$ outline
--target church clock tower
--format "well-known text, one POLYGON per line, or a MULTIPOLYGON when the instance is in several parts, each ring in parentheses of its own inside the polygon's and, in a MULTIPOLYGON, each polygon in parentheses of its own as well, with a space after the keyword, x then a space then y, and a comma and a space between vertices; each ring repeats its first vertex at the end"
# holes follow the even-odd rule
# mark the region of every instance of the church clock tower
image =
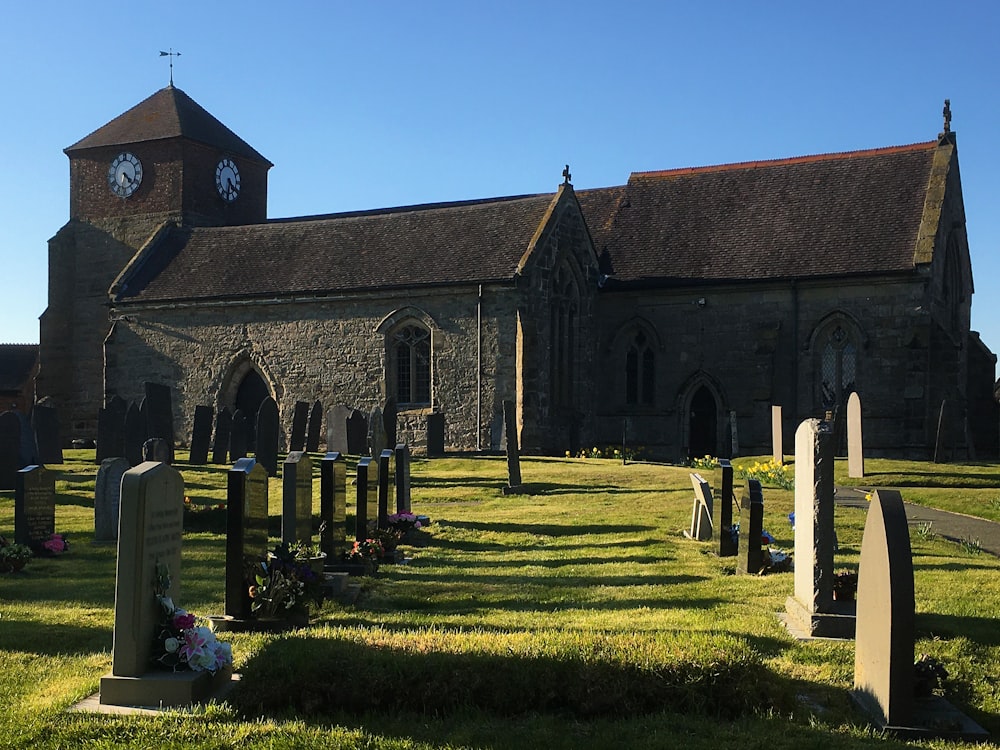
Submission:
POLYGON ((37 397, 51 397, 61 412, 63 433, 75 437, 95 437, 97 413, 105 400, 103 343, 112 326, 108 316, 109 287, 129 261, 166 225, 207 226, 241 225, 266 222, 269 161, 178 88, 169 85, 65 150, 70 162, 70 221, 49 241, 49 303, 40 320, 40 369, 36 383, 37 397))

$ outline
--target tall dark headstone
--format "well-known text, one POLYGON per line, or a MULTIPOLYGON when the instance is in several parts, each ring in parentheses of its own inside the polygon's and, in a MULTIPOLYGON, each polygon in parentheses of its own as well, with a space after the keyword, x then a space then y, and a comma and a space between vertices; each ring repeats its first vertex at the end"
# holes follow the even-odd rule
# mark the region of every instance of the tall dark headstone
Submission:
POLYGON ((137 466, 143 462, 143 446, 147 439, 147 428, 146 419, 136 403, 132 402, 128 406, 125 413, 124 424, 123 455, 129 462, 130 466, 137 466))
POLYGON ((195 409, 189 455, 189 463, 196 465, 204 465, 208 463, 208 455, 211 442, 211 434, 214 411, 211 406, 203 405, 197 405, 195 409))
POLYGON ((503 405, 506 439, 506 451, 508 474, 508 488, 517 489, 522 483, 519 459, 519 451, 515 404, 513 400, 504 400, 503 405))
POLYGON ((35 434, 28 416, 19 411, 15 411, 21 425, 20 435, 21 439, 20 452, 20 459, 22 467, 32 465, 39 464, 38 452, 35 438, 35 434))
POLYGON ((62 464, 64 459, 62 449, 58 412, 56 408, 37 403, 32 407, 31 420, 38 452, 38 460, 42 465, 62 464))
POLYGON ((173 451, 175 439, 171 390, 169 386, 145 381, 144 385, 145 399, 147 411, 147 438, 160 438, 166 441, 170 454, 170 464, 173 460, 173 451))
POLYGON ((349 453, 348 430, 348 421, 352 415, 352 410, 344 405, 338 404, 328 411, 326 417, 327 429, 326 433, 327 445, 327 451, 331 453, 338 453, 345 455, 349 453))
POLYGON ((393 496, 395 489, 394 466, 394 451, 385 448, 378 457, 378 518, 377 522, 378 528, 383 529, 388 527, 388 516, 394 504, 393 496))
POLYGON ((410 454, 408 444, 400 443, 395 446, 395 473, 396 513, 409 513, 411 509, 410 476, 410 454))
POLYGON ((317 399, 312 406, 309 417, 306 439, 306 451, 314 453, 319 451, 320 442, 322 431, 322 426, 323 412, 322 405, 317 399))
POLYGON ((234 462, 247 456, 250 438, 250 427, 247 414, 242 409, 236 409, 232 416, 229 431, 229 452, 230 460, 234 462))
POLYGON ((694 497, 690 529, 684 532, 686 537, 699 541, 709 541, 713 535, 712 521, 713 501, 711 490, 708 482, 702 478, 700 474, 692 473, 690 477, 694 491, 694 497))
POLYGON ((353 455, 364 455, 368 449, 367 440, 368 421, 365 415, 360 411, 356 409, 352 411, 347 423, 347 432, 348 454, 353 455))
POLYGON ((268 478, 266 470, 252 458, 242 458, 237 461, 228 473, 227 486, 226 588, 225 593, 225 612, 227 616, 239 619, 247 619, 252 616, 249 589, 252 574, 258 561, 265 558, 268 550, 268 478))
POLYGON ((382 411, 384 430, 386 437, 386 445, 391 448, 396 445, 397 433, 398 410, 395 398, 390 397, 385 400, 382 411))
POLYGON ((117 395, 113 395, 103 408, 99 409, 98 416, 96 460, 98 465, 103 459, 125 455, 124 446, 124 429, 127 406, 126 402, 117 395))
POLYGON ((216 417, 215 434, 212 453, 212 464, 225 464, 229 462, 228 454, 229 454, 232 420, 232 415, 227 407, 223 407, 218 413, 216 417))
POLYGON ((445 451, 445 415, 440 412, 435 412, 427 415, 426 420, 426 455, 429 457, 439 457, 444 455, 445 451))
POLYGON ((118 537, 120 498, 122 477, 131 467, 128 460, 122 457, 105 459, 98 470, 95 485, 94 524, 94 543, 103 543, 116 541, 118 537))
POLYGON ((282 499, 281 536, 282 542, 292 543, 301 542, 308 545, 312 544, 312 461, 308 454, 302 451, 293 451, 288 453, 283 465, 282 480, 282 499))
POLYGON ((376 464, 371 457, 363 456, 358 461, 356 473, 356 502, 355 525, 355 540, 362 541, 368 538, 368 519, 369 495, 373 476, 377 476, 376 464))
POLYGON ((735 556, 737 552, 737 547, 732 534, 732 513, 734 493, 734 474, 731 462, 727 459, 719 459, 720 467, 718 473, 718 495, 712 507, 712 523, 714 538, 718 545, 718 555, 722 557, 735 556))
POLYGON ((0 490, 10 490, 16 488, 17 478, 17 473, 23 466, 20 459, 21 449, 21 439, 20 435, 21 423, 16 413, 12 411, 7 411, 0 414, 0 490))
POLYGON ((14 510, 15 542, 29 546, 36 554, 44 552, 44 544, 55 532, 55 474, 41 466, 33 465, 22 468, 17 472, 14 510))
POLYGON ((384 426, 383 414, 380 408, 377 406, 372 409, 369 417, 368 428, 368 445, 369 453, 373 458, 377 460, 383 450, 388 447, 387 439, 384 426))
POLYGON ((278 454, 278 447, 280 431, 278 407, 273 397, 268 397, 260 405, 256 419, 256 446, 255 455, 258 461, 268 470, 269 476, 277 476, 278 454))
POLYGON ((760 481, 747 478, 740 505, 740 527, 737 566, 737 573, 756 575, 760 572, 762 565, 762 538, 764 503, 760 481))
POLYGON ((309 407, 308 403, 301 401, 297 401, 294 406, 293 417, 290 436, 289 451, 303 451, 305 447, 306 431, 309 411, 309 407))
POLYGON ((322 460, 320 468, 321 485, 320 512, 321 523, 320 548, 327 556, 328 561, 339 560, 346 549, 346 464, 341 454, 337 452, 328 452, 322 460))

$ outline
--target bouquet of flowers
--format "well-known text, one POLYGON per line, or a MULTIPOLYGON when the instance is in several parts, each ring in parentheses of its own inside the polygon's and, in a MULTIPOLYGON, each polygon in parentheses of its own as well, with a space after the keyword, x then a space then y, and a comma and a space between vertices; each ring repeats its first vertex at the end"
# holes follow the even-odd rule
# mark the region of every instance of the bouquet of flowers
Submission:
POLYGON ((42 543, 42 547, 49 553, 53 555, 63 554, 69 551, 69 545, 68 538, 66 534, 53 533, 48 540, 42 543))
POLYGON ((310 603, 322 604, 324 594, 322 577, 314 570, 311 560, 314 551, 305 545, 283 543, 275 547, 266 560, 258 561, 253 571, 249 593, 251 600, 251 610, 258 615, 274 617, 287 613, 308 614, 310 603))
POLYGON ((33 556, 33 553, 30 547, 21 544, 11 543, 5 538, 0 535, 0 572, 16 572, 22 569, 33 556))
POLYGON ((196 617, 175 605, 166 593, 169 588, 169 573, 165 565, 157 564, 156 596, 160 615, 155 636, 152 659, 156 665, 176 671, 189 670, 215 673, 219 670, 232 665, 231 644, 217 640, 213 631, 207 627, 196 625, 196 617))

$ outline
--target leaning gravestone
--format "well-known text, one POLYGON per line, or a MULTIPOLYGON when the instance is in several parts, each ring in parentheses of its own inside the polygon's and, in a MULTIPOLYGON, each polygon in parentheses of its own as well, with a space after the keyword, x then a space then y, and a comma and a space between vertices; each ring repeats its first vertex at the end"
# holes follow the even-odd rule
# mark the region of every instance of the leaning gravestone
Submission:
POLYGON ((175 439, 171 391, 169 386, 145 381, 144 385, 147 425, 147 438, 162 438, 167 443, 171 464, 173 460, 173 450, 175 439))
POLYGON ((240 409, 236 409, 232 416, 229 431, 229 446, 228 448, 230 460, 234 462, 242 458, 247 457, 250 435, 250 428, 246 413, 240 409))
POLYGON ((719 496, 712 506, 712 528, 718 547, 718 556, 723 557, 735 556, 737 552, 737 544, 733 538, 732 527, 732 519, 734 476, 732 464, 728 459, 719 459, 719 496))
POLYGON ((323 410, 321 403, 317 400, 313 405, 310 412, 306 438, 306 451, 314 453, 319 451, 320 439, 322 427, 323 410))
POLYGON ((211 441, 211 434, 214 411, 211 406, 203 405, 197 405, 195 409, 189 455, 189 464, 203 465, 208 463, 208 454, 211 441))
POLYGON ((747 479, 744 486, 743 496, 740 503, 740 531, 738 543, 737 568, 737 573, 754 575, 760 573, 763 563, 761 547, 762 541, 764 503, 761 483, 756 479, 747 479))
POLYGON ((321 520, 320 551, 326 553, 328 562, 339 561, 346 550, 346 466, 341 453, 329 451, 321 461, 320 472, 321 481, 320 498, 320 516, 321 520))
POLYGON ((388 442, 381 409, 377 406, 372 409, 369 417, 368 430, 368 447, 371 455, 376 461, 381 454, 388 446, 388 442))
POLYGON ((268 470, 269 476, 277 476, 278 452, 278 447, 280 431, 278 407, 273 397, 268 397, 260 405, 256 419, 256 438, 255 455, 258 461, 268 470))
POLYGON ((307 545, 312 545, 312 460, 304 451, 291 451, 283 464, 282 485, 281 541, 287 543, 301 542, 307 545))
POLYGON ((395 453, 389 449, 384 449, 378 457, 378 513, 377 528, 383 529, 388 527, 388 516, 394 503, 393 496, 395 488, 394 465, 393 458, 395 453))
POLYGON ((782 465, 784 456, 783 451, 782 414, 782 407, 778 405, 772 405, 771 409, 772 417, 772 457, 775 464, 782 465))
POLYGON ((147 430, 146 419, 142 414, 139 406, 133 402, 128 405, 125 413, 124 424, 123 451, 122 455, 129 461, 130 466, 136 466, 143 462, 143 446, 147 439, 147 430))
POLYGON ((38 403, 32 407, 31 420, 38 452, 38 460, 42 465, 62 464, 64 460, 60 435, 58 412, 55 408, 38 403))
POLYGON ((296 401, 294 407, 292 424, 290 436, 289 447, 289 451, 303 451, 305 447, 306 432, 309 410, 308 402, 296 401))
POLYGON ((426 420, 426 455, 429 457, 439 457, 444 455, 445 451, 445 415, 440 412, 435 412, 427 415, 426 420))
POLYGON ((132 467, 127 459, 119 457, 106 459, 102 462, 97 474, 95 485, 94 524, 94 543, 114 542, 118 539, 119 515, 122 476, 132 467))
POLYGON ((853 478, 864 478, 864 464, 862 434, 862 417, 860 396, 855 391, 849 395, 847 410, 848 456, 848 477, 853 478))
POLYGON ((348 453, 351 455, 364 455, 368 449, 368 421, 364 414, 355 408, 352 412, 347 422, 347 433, 348 453))
POLYGON ((855 616, 855 602, 833 601, 835 527, 834 523, 834 438, 829 424, 813 418, 802 422, 796 432, 795 465, 795 538, 794 595, 786 600, 786 622, 792 631, 818 637, 849 638, 854 636, 855 616))
POLYGON ((356 502, 355 525, 355 540, 363 542, 368 538, 368 519, 369 497, 373 476, 377 477, 377 471, 376 466, 371 457, 361 457, 357 465, 356 476, 356 502))
POLYGON ((16 414, 10 410, 0 414, 0 490, 10 490, 15 488, 17 480, 17 473, 23 466, 20 460, 20 449, 21 441, 20 436, 21 424, 16 414))
POLYGON ((508 483, 505 492, 517 492, 521 488, 522 480, 519 459, 519 451, 515 404, 513 400, 503 400, 503 410, 506 438, 505 444, 508 475, 508 483))
POLYGON ((344 456, 349 453, 348 434, 348 421, 352 415, 352 410, 343 405, 339 404, 328 411, 326 417, 327 428, 326 433, 327 449, 328 453, 339 453, 344 456))
POLYGON ((123 475, 119 532, 111 673, 100 679, 100 704, 146 706, 174 706, 192 703, 206 698, 230 676, 226 671, 219 671, 214 678, 207 672, 161 672, 152 669, 153 646, 161 609, 157 596, 158 591, 176 602, 180 601, 181 545, 183 526, 183 481, 179 472, 168 464, 148 462, 131 469, 123 475))
POLYGON ((124 448, 124 428, 127 405, 125 401, 116 394, 107 401, 106 406, 100 409, 98 413, 96 460, 98 465, 103 459, 125 455, 124 448))
POLYGON ((408 444, 400 443, 395 446, 395 479, 396 513, 409 513, 411 509, 410 476, 410 454, 408 444))
POLYGON ((212 464, 226 464, 228 460, 232 422, 232 415, 227 407, 223 407, 218 413, 216 418, 215 437, 213 445, 212 460, 212 464))
POLYGON ((225 613, 227 617, 237 621, 252 619, 251 600, 249 594, 249 583, 253 581, 252 576, 258 562, 265 559, 268 549, 268 476, 264 467, 251 458, 242 458, 237 461, 228 473, 227 486, 226 584, 225 595, 225 613))
POLYGON ((691 539, 699 541, 707 541, 711 539, 713 534, 712 524, 713 500, 709 483, 696 473, 691 473, 690 477, 694 491, 694 496, 690 529, 684 531, 684 535, 691 539))
POLYGON ((37 554, 45 553, 44 544, 55 532, 55 474, 41 466, 31 465, 18 471, 15 492, 14 515, 15 543, 28 546, 37 554))

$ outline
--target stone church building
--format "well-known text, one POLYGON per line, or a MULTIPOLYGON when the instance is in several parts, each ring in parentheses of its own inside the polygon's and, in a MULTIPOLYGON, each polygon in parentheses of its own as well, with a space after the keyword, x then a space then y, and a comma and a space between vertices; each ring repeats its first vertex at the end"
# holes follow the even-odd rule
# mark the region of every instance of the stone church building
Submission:
POLYGON ((502 401, 514 401, 522 450, 555 454, 627 442, 660 459, 771 452, 771 405, 782 405, 788 441, 800 420, 835 410, 853 390, 863 399, 866 453, 930 458, 942 433, 956 456, 997 454, 998 419, 993 393, 995 356, 969 327, 973 286, 955 134, 946 115, 944 132, 929 142, 847 153, 633 174, 623 186, 575 191, 567 168, 556 192, 270 220, 267 215, 268 160, 179 89, 169 85, 65 150, 70 162, 70 219, 49 242, 49 302, 41 318, 37 396, 54 399, 68 435, 93 437, 98 409, 114 394, 138 401, 146 380, 171 386, 178 436, 189 435, 196 404, 254 410, 266 395, 275 397, 287 426, 296 400, 369 409, 392 398, 398 406, 400 436, 420 447, 429 413, 444 414, 447 450, 483 451, 501 448, 502 401))

